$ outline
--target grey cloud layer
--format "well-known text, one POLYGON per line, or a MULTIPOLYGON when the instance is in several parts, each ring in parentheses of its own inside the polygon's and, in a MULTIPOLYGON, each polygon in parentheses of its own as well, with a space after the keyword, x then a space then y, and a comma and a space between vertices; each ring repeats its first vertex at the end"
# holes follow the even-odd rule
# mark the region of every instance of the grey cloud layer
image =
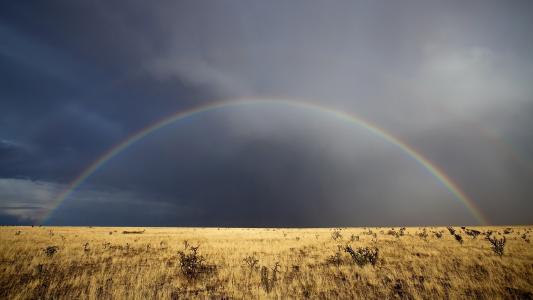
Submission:
MULTIPOLYGON (((101 154, 128 135, 169 114, 218 99, 261 96, 295 98, 361 115, 408 142, 437 164, 467 192, 494 223, 530 223, 533 170, 533 117, 533 71, 532 4, 528 1, 503 2, 499 1, 411 1, 399 3, 372 1, 323 2, 319 1, 239 1, 219 2, 185 1, 160 3, 99 1, 84 3, 53 1, 39 4, 11 3, 0 6, 0 34, 6 42, 0 46, 0 171, 2 181, 0 204, 7 223, 34 219, 32 209, 20 209, 26 198, 22 192, 18 205, 11 189, 25 181, 28 190, 42 193, 43 185, 64 186, 101 154)), ((62 224, 77 223, 71 216, 90 210, 83 224, 130 224, 274 226, 454 223, 475 223, 463 206, 413 160, 363 130, 343 127, 338 121, 320 114, 277 107, 259 107, 202 114, 160 131, 124 152, 106 165, 87 181, 85 195, 92 189, 108 204, 77 195, 50 220, 62 224), (125 198, 131 198, 134 208, 129 216, 125 198), (142 218, 142 210, 152 213, 142 218)), ((35 207, 49 202, 33 200, 35 207)))

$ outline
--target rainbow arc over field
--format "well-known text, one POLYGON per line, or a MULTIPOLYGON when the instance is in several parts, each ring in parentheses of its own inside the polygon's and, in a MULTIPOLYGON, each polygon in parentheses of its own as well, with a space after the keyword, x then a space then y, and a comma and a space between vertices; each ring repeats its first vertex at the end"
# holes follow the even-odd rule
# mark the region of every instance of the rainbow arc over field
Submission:
POLYGON ((47 222, 64 201, 68 199, 70 195, 92 175, 114 157, 118 155, 127 148, 159 129, 184 119, 200 114, 219 109, 243 106, 273 104, 286 106, 319 112, 327 116, 333 117, 340 121, 355 124, 395 146, 405 154, 424 168, 444 186, 456 199, 460 201, 481 225, 490 224, 472 199, 440 168, 408 144, 376 125, 356 115, 313 103, 294 99, 249 97, 222 101, 213 102, 174 113, 134 133, 111 148, 94 161, 85 169, 54 199, 51 210, 41 218, 41 223, 47 222))

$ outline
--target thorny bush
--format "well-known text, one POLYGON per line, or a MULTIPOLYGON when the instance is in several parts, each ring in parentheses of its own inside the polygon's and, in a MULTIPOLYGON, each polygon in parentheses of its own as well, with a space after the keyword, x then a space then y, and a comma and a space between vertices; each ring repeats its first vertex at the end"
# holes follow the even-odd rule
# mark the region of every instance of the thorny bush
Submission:
POLYGON ((345 248, 345 252, 349 253, 353 260, 358 266, 362 267, 369 263, 373 266, 377 263, 379 254, 379 249, 376 247, 359 247, 355 250, 350 246, 348 244, 345 248))
POLYGON ((331 236, 333 240, 342 239, 342 233, 341 235, 340 231, 336 230, 332 232, 331 235, 331 236))
POLYGON ((454 236, 455 234, 455 229, 452 227, 448 226, 447 228, 451 235, 454 236))
POLYGON ((499 239, 495 237, 491 237, 491 235, 487 235, 486 238, 491 244, 491 248, 495 253, 501 257, 504 253, 504 248, 506 241, 506 237, 504 236, 500 239, 499 239))
POLYGON ((249 256, 243 259, 244 262, 249 268, 251 270, 258 268, 258 265, 257 265, 259 261, 255 256, 249 256))
POLYGON ((261 269, 261 284, 267 293, 270 293, 274 287, 275 284, 278 280, 278 274, 280 265, 277 261, 274 266, 271 270, 271 275, 269 275, 269 270, 266 266, 262 266, 261 269))
POLYGON ((194 279, 198 278, 201 274, 210 274, 217 270, 215 265, 210 265, 205 263, 205 257, 199 254, 198 251, 199 246, 194 247, 192 246, 187 248, 182 251, 178 251, 180 266, 181 273, 188 279, 194 279))
POLYGON ((463 244, 463 239, 461 235, 457 234, 453 234, 454 237, 456 241, 460 243, 461 244, 463 244))
POLYGON ((464 232, 468 235, 472 237, 474 239, 476 239, 478 235, 482 234, 481 233, 480 231, 471 229, 465 229, 464 232))
POLYGON ((45 248, 44 251, 47 256, 50 257, 57 253, 57 252, 59 249, 59 247, 57 246, 49 246, 45 248))

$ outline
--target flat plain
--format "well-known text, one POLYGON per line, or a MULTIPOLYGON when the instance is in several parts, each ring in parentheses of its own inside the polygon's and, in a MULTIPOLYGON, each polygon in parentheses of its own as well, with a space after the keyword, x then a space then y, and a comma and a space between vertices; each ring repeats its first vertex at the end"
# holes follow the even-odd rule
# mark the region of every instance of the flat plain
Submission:
POLYGON ((365 299, 533 299, 533 248, 531 242, 532 226, 487 227, 329 228, 291 229, 214 228, 39 227, 0 227, 0 299, 173 299, 204 298, 256 299, 260 298, 365 299))

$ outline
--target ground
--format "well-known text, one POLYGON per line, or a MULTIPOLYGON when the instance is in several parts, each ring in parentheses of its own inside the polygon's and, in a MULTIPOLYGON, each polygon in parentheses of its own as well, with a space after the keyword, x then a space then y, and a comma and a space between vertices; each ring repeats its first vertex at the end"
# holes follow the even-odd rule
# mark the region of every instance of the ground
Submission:
POLYGON ((0 227, 0 299, 62 298, 67 299, 107 299, 256 298, 381 299, 392 298, 423 299, 450 298, 503 299, 533 299, 533 248, 530 242, 532 226, 496 227, 447 227, 372 228, 268 229, 202 228, 36 227, 0 227), (493 246, 487 236, 495 243, 505 240, 503 247, 493 246), (504 249, 501 257, 496 251, 504 249))

